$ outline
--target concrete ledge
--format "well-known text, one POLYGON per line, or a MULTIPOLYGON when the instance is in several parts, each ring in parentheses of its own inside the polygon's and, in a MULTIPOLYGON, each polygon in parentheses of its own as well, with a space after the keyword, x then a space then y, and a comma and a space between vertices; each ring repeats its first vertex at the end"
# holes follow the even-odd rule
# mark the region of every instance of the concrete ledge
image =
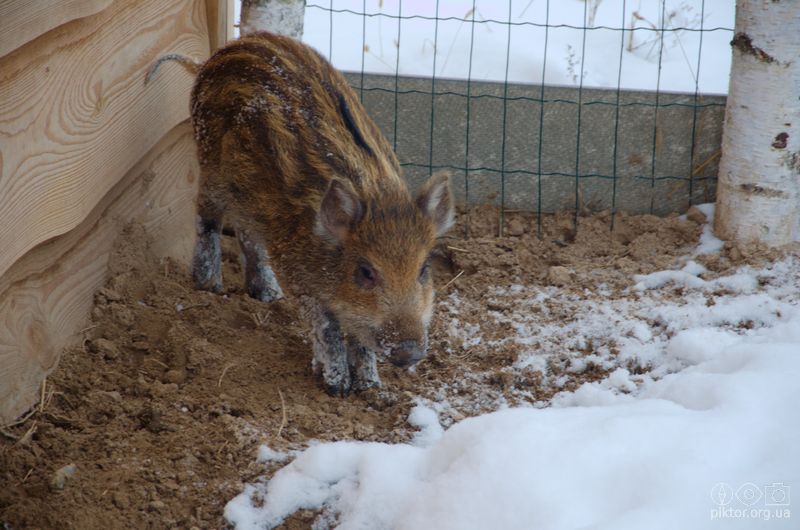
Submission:
POLYGON ((394 145, 411 183, 416 186, 436 168, 451 168, 457 197, 463 203, 501 205, 508 209, 550 212, 575 209, 576 200, 581 211, 599 211, 613 207, 633 213, 652 212, 659 215, 685 211, 691 203, 713 201, 726 97, 699 95, 696 102, 693 94, 660 93, 583 88, 511 84, 442 79, 419 78, 353 73, 346 74, 370 114, 394 145), (504 131, 503 97, 506 101, 504 131), (692 150, 692 127, 696 131, 692 150))

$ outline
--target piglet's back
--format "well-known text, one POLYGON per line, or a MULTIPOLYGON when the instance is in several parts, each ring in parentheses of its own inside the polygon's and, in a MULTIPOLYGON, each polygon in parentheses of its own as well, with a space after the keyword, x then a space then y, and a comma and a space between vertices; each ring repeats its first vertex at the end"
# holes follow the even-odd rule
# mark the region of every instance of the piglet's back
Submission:
POLYGON ((399 164, 389 144, 369 117, 341 74, 314 50, 289 38, 267 33, 257 33, 232 43, 216 53, 200 68, 192 94, 191 111, 201 163, 206 170, 207 187, 226 186, 218 192, 230 195, 244 207, 249 203, 254 207, 292 203, 296 208, 316 210, 328 183, 334 177, 350 181, 366 201, 387 193, 406 191, 399 173, 399 164))

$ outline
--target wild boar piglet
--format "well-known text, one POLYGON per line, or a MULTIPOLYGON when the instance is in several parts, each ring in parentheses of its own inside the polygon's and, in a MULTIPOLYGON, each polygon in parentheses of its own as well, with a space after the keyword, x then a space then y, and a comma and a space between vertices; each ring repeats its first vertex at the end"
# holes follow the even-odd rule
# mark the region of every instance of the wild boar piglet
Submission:
MULTIPOLYGON (((386 354, 394 366, 409 367, 425 356, 434 296, 429 260, 436 239, 446 233, 455 219, 448 175, 435 173, 413 197, 408 189, 395 154, 342 75, 315 50, 291 38, 259 32, 228 44, 200 66, 180 56, 164 56, 163 60, 175 59, 198 72, 191 99, 191 113, 201 170, 201 187, 198 200, 198 236, 193 263, 193 279, 198 288, 216 291, 222 289, 220 235, 223 222, 235 229, 245 260, 245 287, 250 296, 265 301, 275 300, 284 292, 299 297, 312 327, 313 369, 321 375, 328 393, 340 395, 380 385, 375 353, 386 354)), ((151 69, 150 78, 161 60, 151 69)))

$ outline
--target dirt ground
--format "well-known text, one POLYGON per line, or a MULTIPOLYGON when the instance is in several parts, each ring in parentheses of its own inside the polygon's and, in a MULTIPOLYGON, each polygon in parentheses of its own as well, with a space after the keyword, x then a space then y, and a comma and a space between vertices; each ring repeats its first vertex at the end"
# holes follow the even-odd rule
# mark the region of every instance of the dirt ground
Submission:
MULTIPOLYGON (((482 207, 469 215, 470 238, 464 238, 464 214, 450 237, 439 246, 436 270, 439 293, 429 356, 412 371, 402 371, 384 363, 380 368, 384 388, 345 398, 328 397, 312 374, 306 329, 291 298, 268 304, 249 299, 242 291, 238 251, 232 237, 225 237, 224 258, 225 295, 193 290, 186 266, 151 256, 143 229, 132 225, 116 246, 109 283, 97 293, 90 326, 82 343, 65 351, 59 365, 43 387, 43 400, 23 422, 4 428, 0 441, 0 521, 5 529, 222 528, 224 503, 240 492, 243 484, 275 471, 279 466, 255 463, 256 448, 264 442, 277 451, 303 448, 309 440, 350 440, 407 441, 414 434, 407 422, 408 412, 420 400, 447 401, 452 405, 440 420, 446 426, 465 417, 497 408, 498 404, 545 403, 556 393, 605 376, 601 369, 570 371, 566 362, 548 361, 547 372, 563 376, 558 388, 542 380, 541 373, 504 369, 513 363, 521 346, 492 347, 492 341, 510 334, 509 324, 487 318, 487 310, 500 314, 513 308, 493 306, 491 290, 514 285, 557 285, 564 295, 588 304, 596 296, 627 296, 632 274, 666 269, 698 241, 702 213, 688 219, 617 215, 612 233, 608 213, 580 219, 576 234, 571 215, 545 216, 540 240, 531 215, 507 214, 505 237, 497 237, 497 211, 482 207), (453 333, 453 318, 464 324, 482 322, 483 341, 476 343, 453 333), (453 317, 453 297, 460 299, 459 313, 453 317)), ((727 247, 720 256, 702 261, 710 271, 721 271, 746 260, 769 258, 763 249, 727 247)), ((296 513, 283 528, 309 528, 315 513, 296 513)), ((542 319, 569 320, 569 310, 551 306, 542 319)))

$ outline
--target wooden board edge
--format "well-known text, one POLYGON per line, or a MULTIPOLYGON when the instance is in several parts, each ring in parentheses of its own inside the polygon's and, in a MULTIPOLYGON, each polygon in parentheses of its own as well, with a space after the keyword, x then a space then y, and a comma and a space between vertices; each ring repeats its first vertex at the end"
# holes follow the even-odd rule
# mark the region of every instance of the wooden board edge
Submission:
POLYGON ((206 0, 206 9, 209 31, 209 43, 212 53, 233 38, 234 32, 235 15, 234 0, 206 0))

